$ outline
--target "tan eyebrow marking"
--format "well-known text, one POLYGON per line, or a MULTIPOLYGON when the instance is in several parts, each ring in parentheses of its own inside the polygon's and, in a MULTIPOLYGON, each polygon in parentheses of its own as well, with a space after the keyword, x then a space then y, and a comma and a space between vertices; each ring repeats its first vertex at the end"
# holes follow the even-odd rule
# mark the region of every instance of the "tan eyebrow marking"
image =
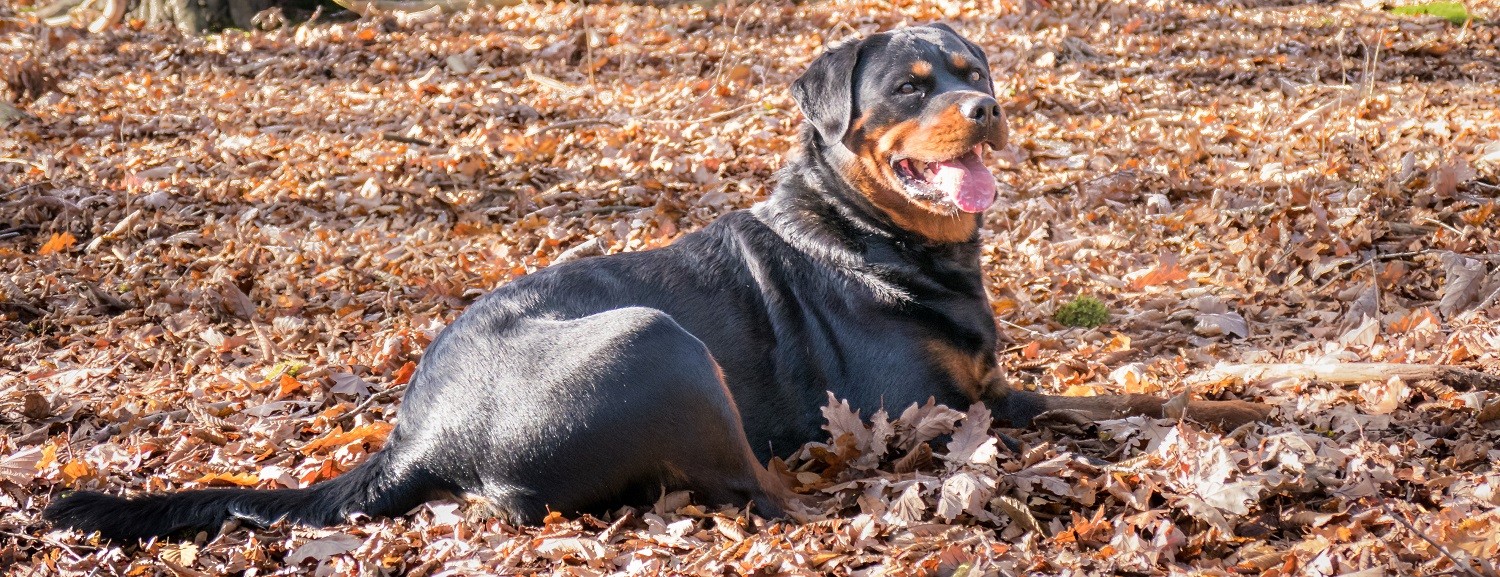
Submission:
POLYGON ((918 60, 911 66, 911 71, 914 75, 921 76, 926 76, 931 74, 932 70, 932 65, 928 62, 924 60, 918 60))
POLYGON ((950 54, 950 59, 954 67, 960 69, 967 68, 968 64, 967 60, 963 55, 956 53, 950 54))

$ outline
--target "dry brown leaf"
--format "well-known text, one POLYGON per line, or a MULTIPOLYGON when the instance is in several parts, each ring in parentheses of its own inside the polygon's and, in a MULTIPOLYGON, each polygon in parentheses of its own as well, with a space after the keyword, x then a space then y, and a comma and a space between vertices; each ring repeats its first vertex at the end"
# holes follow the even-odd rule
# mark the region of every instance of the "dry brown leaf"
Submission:
MULTIPOLYGON (((0 533, 0 553, 23 574, 125 574, 146 566, 177 573, 656 574, 1210 573, 1240 566, 1282 575, 1359 571, 1377 557, 1390 574, 1425 574, 1451 566, 1434 547, 1401 548, 1371 535, 1391 526, 1370 503, 1387 503, 1458 556, 1500 558, 1495 444, 1492 393, 1377 380, 1353 386, 1306 380, 1195 383, 1195 390, 1278 405, 1275 419, 1226 437, 1187 422, 1129 418, 1093 424, 1099 435, 1015 428, 1024 454, 958 463, 952 457, 997 446, 969 417, 936 412, 869 415, 867 451, 849 458, 857 428, 846 419, 813 456, 771 468, 810 483, 805 521, 736 520, 744 535, 718 530, 685 492, 617 519, 555 514, 540 528, 462 521, 445 509, 350 524, 347 553, 294 556, 313 531, 283 527, 227 531, 186 558, 165 559, 168 548, 72 547, 53 555, 35 540, 48 498, 74 486, 128 495, 172 489, 211 470, 256 472, 268 484, 294 487, 339 475, 375 448, 330 423, 372 389, 332 373, 354 373, 384 387, 408 381, 425 346, 479 293, 568 257, 646 250, 767 197, 796 141, 799 113, 786 88, 828 42, 905 23, 947 20, 987 51, 1014 142, 986 158, 1016 190, 985 215, 977 258, 1004 338, 996 353, 1016 386, 1051 394, 1157 392, 1219 363, 1379 362, 1443 364, 1500 372, 1500 323, 1476 305, 1494 295, 1498 276, 1464 287, 1432 255, 1461 255, 1494 270, 1500 249, 1498 110, 1484 88, 1500 81, 1496 29, 1391 15, 1367 3, 1313 3, 1250 11, 1238 2, 1003 3, 962 10, 941 3, 885 5, 839 0, 828 3, 540 3, 451 14, 431 12, 191 38, 137 22, 99 35, 37 25, 34 14, 0 3, 0 63, 24 61, 62 84, 10 82, 0 65, 0 99, 26 92, 0 148, 0 456, 0 507, 15 530, 0 533), (1100 330, 1058 330, 1047 312, 1081 293, 1107 300, 1112 322, 1100 330), (534 548, 550 539, 600 540, 603 555, 561 553, 555 561, 534 548), (202 406, 234 424, 234 439, 194 423, 177 410, 202 406), (1251 337, 1197 317, 1235 313, 1251 337), (994 492, 985 510, 968 506, 970 481, 994 492), (306 365, 284 382, 279 362, 306 365), (1052 522, 1072 532, 1041 538, 1052 522)), ((376 398, 361 416, 400 416, 397 396, 376 398)), ((1484 2, 1467 5, 1480 18, 1500 19, 1484 2)))
POLYGON ((1437 305, 1438 312, 1449 318, 1463 311, 1479 297, 1486 271, 1486 267, 1483 261, 1452 253, 1445 253, 1442 260, 1446 279, 1442 291, 1442 296, 1437 305))
POLYGON ((356 427, 346 432, 340 427, 326 435, 312 441, 301 447, 300 451, 305 455, 311 455, 322 450, 340 447, 353 443, 363 443, 373 445, 379 445, 384 443, 386 437, 394 427, 390 422, 378 421, 356 427))
POLYGON ((997 440, 990 432, 992 417, 988 407, 982 403, 974 403, 964 417, 963 423, 953 434, 947 446, 948 453, 942 458, 955 465, 965 465, 969 464, 993 466, 998 455, 997 440))
POLYGON ((42 460, 43 451, 41 447, 34 446, 13 453, 0 460, 0 477, 12 483, 19 485, 24 485, 30 482, 38 473, 38 467, 42 460))

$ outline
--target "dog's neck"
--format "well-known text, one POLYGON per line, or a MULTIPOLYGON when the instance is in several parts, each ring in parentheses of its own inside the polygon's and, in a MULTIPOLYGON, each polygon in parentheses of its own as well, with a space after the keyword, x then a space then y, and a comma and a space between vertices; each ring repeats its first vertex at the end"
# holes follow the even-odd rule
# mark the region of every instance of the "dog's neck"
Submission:
POLYGON ((839 152, 827 148, 810 128, 802 127, 801 148, 778 174, 779 183, 767 203, 790 208, 797 212, 811 212, 821 217, 814 225, 837 221, 844 234, 838 235, 851 241, 863 243, 882 238, 903 247, 919 247, 941 250, 946 247, 978 244, 978 235, 958 242, 936 242, 917 231, 904 229, 896 224, 841 175, 841 171, 829 159, 839 152))
POLYGON ((828 163, 823 155, 801 153, 779 172, 780 181, 770 198, 756 205, 751 212, 791 245, 814 258, 840 268, 869 271, 877 268, 885 281, 903 285, 910 283, 928 285, 934 281, 950 290, 970 291, 981 285, 978 238, 954 243, 935 243, 915 233, 897 228, 884 218, 828 163))

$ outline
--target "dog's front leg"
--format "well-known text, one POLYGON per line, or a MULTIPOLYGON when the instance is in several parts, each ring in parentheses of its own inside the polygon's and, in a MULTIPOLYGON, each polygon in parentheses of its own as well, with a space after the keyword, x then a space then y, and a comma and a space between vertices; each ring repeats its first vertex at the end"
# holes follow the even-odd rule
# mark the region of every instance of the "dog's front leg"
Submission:
MULTIPOLYGON (((1157 418, 1165 417, 1164 406, 1169 399, 1158 396, 1139 394, 1090 396, 1086 397, 1059 396, 1014 389, 1004 384, 990 387, 986 403, 998 419, 1007 422, 1014 427, 1028 427, 1037 416, 1050 411, 1063 411, 1088 422, 1139 415, 1157 418)), ((1216 401, 1200 400, 1188 402, 1182 416, 1201 422, 1215 424, 1231 430, 1245 424, 1266 419, 1271 411, 1271 406, 1245 401, 1216 401)))

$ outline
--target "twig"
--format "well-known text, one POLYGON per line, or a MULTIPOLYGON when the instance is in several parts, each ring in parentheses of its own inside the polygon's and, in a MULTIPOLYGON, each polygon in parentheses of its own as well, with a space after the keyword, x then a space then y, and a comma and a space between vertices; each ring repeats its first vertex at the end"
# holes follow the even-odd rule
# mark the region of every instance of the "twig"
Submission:
POLYGON ((8 197, 36 187, 42 183, 38 182, 34 182, 19 186, 4 192, 5 193, 0 193, 0 197, 8 197))
POLYGON ((1422 220, 1446 229, 1461 238, 1465 235, 1453 226, 1446 223, 1430 217, 1423 217, 1422 220))
POLYGON ((1388 517, 1392 518, 1416 535, 1434 547, 1458 567, 1462 568, 1464 572, 1475 577, 1484 577, 1466 563, 1461 561, 1445 548, 1395 512, 1382 500, 1377 501, 1388 517))
POLYGON ((40 204, 48 205, 60 208, 64 210, 76 212, 82 210, 81 206, 61 198, 50 196, 32 196, 0 204, 0 207, 6 208, 22 206, 22 207, 40 204))
POLYGON ((553 130, 575 128, 603 124, 618 127, 620 123, 615 120, 604 118, 584 118, 557 122, 543 126, 530 129, 525 132, 526 136, 535 136, 553 130))
POLYGON ((18 158, 10 157, 0 157, 0 163, 20 164, 30 166, 39 170, 45 170, 44 165, 36 162, 18 158))
POLYGON ((617 212, 638 210, 645 209, 650 207, 637 206, 633 205, 609 205, 605 206, 584 208, 566 212, 559 215, 561 217, 568 217, 579 216, 591 214, 617 212))
MULTIPOLYGON (((171 411, 155 413, 134 419, 134 424, 136 428, 157 423, 169 419, 179 420, 189 416, 197 417, 187 409, 180 409, 171 411)), ((93 434, 92 438, 95 443, 102 443, 121 432, 124 425, 132 423, 116 423, 103 428, 93 434)), ((199 406, 200 409, 208 411, 219 411, 235 403, 226 401, 210 403, 199 406)))
POLYGON ((423 139, 412 137, 404 136, 394 132, 381 132, 381 139, 409 144, 424 146, 433 146, 434 143, 423 139))
POLYGON ((705 122, 713 122, 733 116, 743 111, 760 105, 757 103, 751 103, 707 115, 703 117, 692 119, 641 119, 641 122, 653 124, 670 124, 674 125, 704 123, 705 122))
POLYGON ((82 558, 74 549, 75 548, 90 550, 98 550, 98 547, 86 545, 79 545, 71 546, 51 539, 35 537, 30 535, 0 530, 0 535, 42 543, 56 547, 67 552, 76 561, 82 558))
POLYGON ((1044 334, 1040 332, 1014 323, 1003 319, 997 319, 998 322, 1002 323, 1011 327, 1025 331, 1033 335, 1039 335, 1044 334))
POLYGON ((580 0, 580 18, 583 29, 583 37, 585 52, 585 69, 587 73, 591 99, 598 99, 598 91, 595 79, 595 70, 592 43, 593 32, 589 16, 587 0, 580 0))
POLYGON ((1421 250, 1377 255, 1361 262, 1352 267, 1342 271, 1315 289, 1315 291, 1320 291, 1325 289, 1337 282, 1346 278, 1362 268, 1370 265, 1375 262, 1380 262, 1408 258, 1433 253, 1442 252, 1442 249, 1425 249, 1421 250))
POLYGON ((47 316, 47 311, 23 302, 8 300, 0 300, 0 308, 10 308, 22 311, 37 317, 47 316))
MULTIPOLYGON (((713 113, 703 117, 691 119, 645 118, 639 118, 638 121, 645 124, 657 124, 678 125, 714 122, 728 118, 760 105, 756 103, 752 103, 713 113)), ((617 127, 621 125, 621 121, 607 118, 585 118, 563 121, 526 130, 526 136, 533 136, 554 130, 582 127, 601 124, 617 127)))
POLYGON ((357 415, 363 412, 370 407, 381 400, 403 392, 407 388, 407 384, 396 385, 375 393, 345 414, 340 416, 335 422, 340 424, 345 423, 351 420, 357 415))
POLYGON ((1480 311, 1488 308, 1498 300, 1500 300, 1500 287, 1497 287, 1494 291, 1481 302, 1480 305, 1470 310, 1480 311))

